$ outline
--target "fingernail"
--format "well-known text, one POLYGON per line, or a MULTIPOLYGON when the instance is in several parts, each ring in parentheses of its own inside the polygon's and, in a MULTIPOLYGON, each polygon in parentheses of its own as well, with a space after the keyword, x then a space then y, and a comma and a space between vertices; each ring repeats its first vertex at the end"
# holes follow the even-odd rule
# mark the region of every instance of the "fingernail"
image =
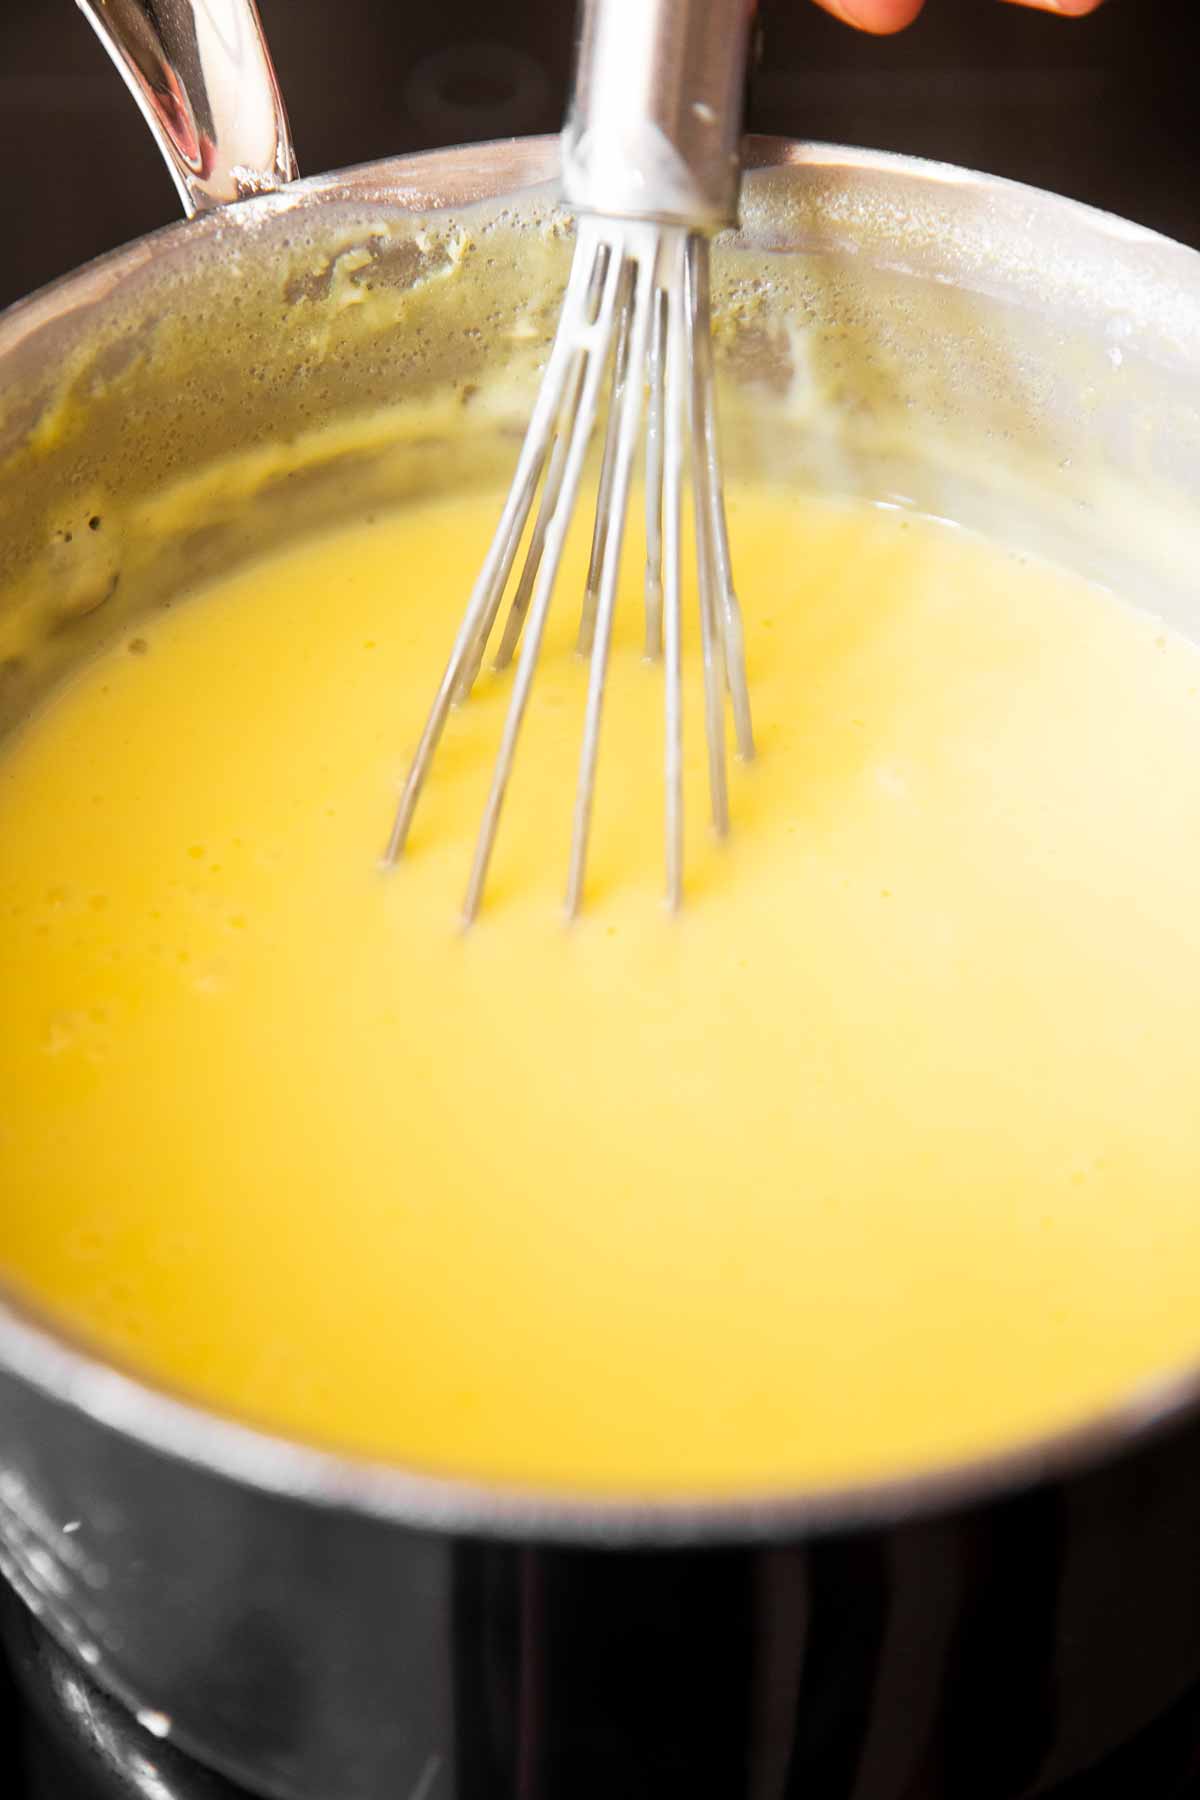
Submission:
POLYGON ((869 8, 865 10, 854 0, 819 0, 822 5, 846 24, 857 30, 879 35, 881 30, 877 17, 872 14, 869 8))
POLYGON ((1066 17, 1082 17, 1096 10, 1101 0, 1006 0, 1010 4, 1018 5, 1034 10, 1040 10, 1057 14, 1066 17))

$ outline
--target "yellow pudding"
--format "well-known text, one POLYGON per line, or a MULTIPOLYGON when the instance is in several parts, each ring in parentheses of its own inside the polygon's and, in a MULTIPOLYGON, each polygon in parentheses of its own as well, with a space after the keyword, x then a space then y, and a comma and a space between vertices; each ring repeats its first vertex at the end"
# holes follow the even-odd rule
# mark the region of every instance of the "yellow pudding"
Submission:
POLYGON ((735 837, 717 845, 706 830, 699 655, 688 643, 688 903, 678 918, 662 908, 661 671, 641 662, 637 558, 629 557, 607 703, 587 909, 570 929, 560 916, 586 670, 569 652, 588 544, 577 540, 563 576, 480 923, 464 936, 456 916, 510 682, 492 674, 452 722, 403 865, 377 867, 398 785, 496 513, 494 499, 432 504, 299 547, 147 622, 63 686, 0 757, 0 1271, 13 1287, 128 1366, 211 1406, 299 1437, 436 1471, 602 1493, 723 1493, 891 1475, 1009 1445, 1112 1404, 1200 1351, 1200 1107, 1200 653, 1107 593, 946 526, 892 511, 744 491, 730 513, 762 755, 732 775, 735 837))

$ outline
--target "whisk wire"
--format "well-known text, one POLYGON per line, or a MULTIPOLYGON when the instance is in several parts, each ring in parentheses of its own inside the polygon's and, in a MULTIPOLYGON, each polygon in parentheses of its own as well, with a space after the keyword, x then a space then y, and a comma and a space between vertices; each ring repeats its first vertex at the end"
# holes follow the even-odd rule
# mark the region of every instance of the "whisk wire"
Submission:
POLYGON ((684 310, 688 333, 688 365, 691 377, 688 394, 690 439, 692 446, 693 519, 695 540, 705 702, 705 717, 712 824, 720 837, 729 834, 729 815, 724 713, 725 667, 724 639, 714 591, 716 560, 712 517, 700 468, 704 406, 703 367, 697 356, 695 322, 699 244, 695 241, 688 246, 685 268, 686 296, 684 310))
MULTIPOLYGON (((581 342, 575 351, 559 412, 554 423, 554 439, 538 511, 518 586, 512 602, 493 667, 498 671, 509 667, 521 635, 544 550, 546 533, 558 502, 570 439, 569 423, 577 413, 587 362, 587 351, 581 342)), ((577 338, 584 327, 597 324, 612 247, 603 237, 595 244, 589 261, 587 237, 581 230, 577 256, 587 273, 586 283, 574 297, 582 306, 582 326, 577 325, 577 338)), ((463 691, 457 698, 466 699, 477 677, 503 596, 500 588, 482 624, 463 691)), ((565 302, 560 331, 569 316, 565 302)), ((523 529, 529 508, 521 520, 523 529)))
MULTIPOLYGON (((547 458, 566 380, 576 356, 574 338, 560 331, 554 341, 502 514, 479 574, 405 782, 383 858, 385 865, 394 865, 403 852, 420 796, 466 667, 473 656, 485 619, 493 619, 512 569, 533 498, 547 458)), ((590 274, 590 262, 580 258, 573 261, 563 311, 579 313, 590 274)))
POLYGON ((636 259, 626 258, 619 297, 613 380, 609 406, 609 426, 606 432, 594 519, 592 543, 576 648, 582 656, 590 653, 595 631, 600 584, 612 519, 613 486, 618 433, 614 428, 615 422, 621 416, 630 360, 630 326, 633 301, 636 259))
POLYGON ((592 559, 595 572, 589 579, 580 637, 592 640, 589 681, 566 897, 567 917, 576 916, 582 895, 594 798, 600 725, 609 658, 614 608, 630 487, 644 401, 642 374, 646 359, 658 262, 658 234, 652 228, 626 258, 623 298, 592 559))
POLYGON ((666 897, 669 908, 676 911, 682 903, 683 873, 682 693, 682 554, 683 420, 687 374, 687 347, 683 321, 685 239, 678 233, 670 245, 664 282, 667 298, 665 352, 663 458, 663 580, 664 618, 666 897))
MULTIPOLYGON (((695 396, 695 417, 693 425, 693 482, 697 515, 705 514, 712 561, 712 585, 722 645, 725 679, 731 702, 738 753, 744 762, 754 759, 755 747, 745 659, 745 645, 741 609, 734 591, 715 414, 713 354, 708 324, 694 331, 692 346, 693 391, 695 396)), ((689 264, 695 296, 688 317, 708 321, 711 306, 709 248, 707 239, 693 238, 689 250, 689 264)))
POLYGON ((547 528, 544 550, 523 635, 515 679, 493 778, 485 808, 463 907, 463 922, 468 925, 477 917, 521 726, 524 718, 551 599, 587 451, 595 427, 602 379, 615 326, 618 294, 623 277, 623 258, 612 253, 612 245, 598 236, 599 222, 586 221, 580 231, 586 264, 605 258, 601 298, 594 321, 580 322, 573 339, 587 358, 576 411, 559 426, 570 436, 561 484, 547 528))
MULTIPOLYGON (((546 534, 558 502, 570 439, 568 433, 560 429, 555 438, 538 511, 518 586, 511 603, 494 666, 498 672, 509 666, 520 638, 544 550, 546 534)), ((586 364, 585 354, 577 352, 567 383, 563 414, 569 418, 577 410, 586 364)), ((474 672, 470 686, 478 673, 502 598, 499 592, 490 616, 484 620, 474 654, 474 672)))
POLYGON ((646 558, 644 582, 645 626, 644 655, 655 661, 662 653, 663 591, 662 587, 663 431, 665 359, 665 338, 667 318, 667 296, 663 289, 656 287, 649 364, 649 387, 645 471, 646 525, 646 558))

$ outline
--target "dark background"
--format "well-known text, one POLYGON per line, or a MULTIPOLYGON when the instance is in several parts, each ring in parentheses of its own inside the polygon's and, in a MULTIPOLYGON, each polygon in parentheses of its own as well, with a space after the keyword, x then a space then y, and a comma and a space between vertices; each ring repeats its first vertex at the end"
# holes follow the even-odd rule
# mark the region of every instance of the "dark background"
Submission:
MULTIPOLYGON (((758 130, 911 151, 1000 172, 1094 202, 1200 245, 1200 76, 1192 46, 1200 0, 1109 0, 1092 19, 1069 22, 986 0, 930 0, 918 25, 896 39, 865 39, 801 0, 766 0, 766 57, 753 94, 751 124, 758 130)), ((436 144, 558 128, 571 50, 573 0, 260 0, 291 115, 302 171, 310 173, 436 144)), ((174 191, 139 117, 72 0, 0 0, 0 306, 91 256, 175 217, 174 191)))

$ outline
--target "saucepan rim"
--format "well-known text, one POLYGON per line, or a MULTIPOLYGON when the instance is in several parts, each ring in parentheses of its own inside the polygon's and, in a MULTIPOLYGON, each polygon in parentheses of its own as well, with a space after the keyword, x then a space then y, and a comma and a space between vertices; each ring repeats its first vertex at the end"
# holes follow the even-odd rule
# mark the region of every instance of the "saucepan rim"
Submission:
MULTIPOLYGON (((586 1545, 734 1544, 795 1539, 845 1529, 887 1525, 1002 1497, 1045 1479, 1062 1478, 1131 1452, 1200 1413, 1200 1358, 1068 1428, 1036 1436, 993 1453, 910 1472, 836 1485, 716 1495, 618 1497, 462 1479, 422 1472, 359 1455, 317 1448, 214 1412, 100 1353, 20 1299, 0 1280, 0 1370, 109 1431, 222 1479, 312 1506, 364 1514, 415 1530, 586 1545)), ((100 257, 0 313, 0 362, 47 324, 112 296, 155 257, 223 233, 253 232, 268 214, 303 212, 333 202, 377 201, 417 212, 457 208, 552 182, 558 168, 556 138, 508 139, 391 159, 298 181, 281 190, 173 224, 100 257)), ((1097 243, 1156 246, 1187 259, 1200 285, 1200 256, 1162 236, 1090 207, 987 174, 879 151, 774 138, 747 139, 747 166, 765 173, 787 168, 901 177, 918 184, 972 187, 982 199, 1046 205, 1097 243)))

